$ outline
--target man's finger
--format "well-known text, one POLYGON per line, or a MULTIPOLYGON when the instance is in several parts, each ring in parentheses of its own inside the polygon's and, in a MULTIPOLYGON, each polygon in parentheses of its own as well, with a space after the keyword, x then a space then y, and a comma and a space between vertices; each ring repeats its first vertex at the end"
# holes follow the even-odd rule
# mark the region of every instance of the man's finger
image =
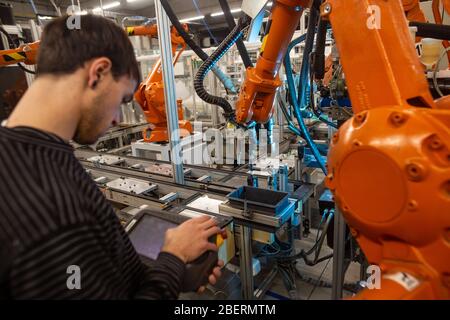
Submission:
POLYGON ((202 220, 201 227, 204 229, 208 229, 214 226, 217 226, 217 220, 208 216, 207 217, 209 218, 203 221, 202 220))
POLYGON ((214 251, 218 251, 218 249, 217 245, 213 244, 215 243, 207 242, 206 246, 206 250, 204 251, 209 251, 207 250, 214 251))
POLYGON ((205 286, 201 286, 197 291, 197 293, 201 294, 202 293, 205 291, 206 287, 205 286))
POLYGON ((201 224, 202 224, 211 219, 211 217, 207 215, 203 215, 195 218, 192 219, 194 220, 201 224))
POLYGON ((209 283, 212 285, 215 285, 216 281, 216 277, 214 275, 210 275, 208 279, 209 279, 209 283))
POLYGON ((215 226, 216 227, 211 227, 205 231, 205 234, 207 238, 208 238, 221 232, 221 229, 219 227, 215 226))
POLYGON ((217 264, 220 268, 224 266, 224 261, 220 259, 219 259, 217 264))
POLYGON ((213 274, 216 278, 220 278, 222 274, 220 269, 221 268, 218 267, 214 268, 213 273, 213 274))

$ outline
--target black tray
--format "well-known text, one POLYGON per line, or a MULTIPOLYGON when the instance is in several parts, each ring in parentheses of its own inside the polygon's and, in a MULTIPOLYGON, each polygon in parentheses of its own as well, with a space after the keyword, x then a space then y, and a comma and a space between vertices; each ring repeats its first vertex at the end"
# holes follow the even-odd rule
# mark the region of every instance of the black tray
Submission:
POLYGON ((227 197, 231 206, 240 209, 248 209, 273 215, 277 215, 283 211, 289 204, 289 193, 264 189, 248 186, 243 186, 228 194, 227 197))

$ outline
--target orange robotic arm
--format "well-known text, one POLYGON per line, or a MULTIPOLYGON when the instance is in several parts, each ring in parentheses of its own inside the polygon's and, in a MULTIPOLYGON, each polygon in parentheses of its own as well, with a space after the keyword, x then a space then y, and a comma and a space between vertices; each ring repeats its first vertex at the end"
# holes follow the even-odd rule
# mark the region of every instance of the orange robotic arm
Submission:
MULTIPOLYGON (((263 45, 261 57, 259 58, 255 68, 249 68, 246 73, 246 79, 242 88, 236 107, 236 119, 238 123, 244 123, 252 120, 262 123, 266 122, 271 116, 273 110, 272 106, 276 89, 281 85, 278 75, 278 71, 285 53, 302 13, 302 7, 308 6, 310 1, 292 0, 281 0, 277 1, 272 10, 269 24, 270 28, 269 32, 266 36, 264 43, 268 43, 267 47, 263 45)), ((419 6, 419 0, 402 0, 405 13, 410 21, 426 22, 425 16, 419 6)), ((330 78, 331 68, 331 56, 327 60, 327 78, 330 78)))
POLYGON ((291 39, 303 11, 304 7, 308 6, 310 0, 277 0, 273 5, 269 22, 270 28, 265 40, 266 45, 262 48, 262 52, 257 62, 255 67, 248 68, 246 72, 246 78, 240 92, 238 100, 236 104, 236 121, 242 124, 253 120, 260 123, 264 123, 268 121, 272 115, 273 109, 273 102, 277 88, 282 84, 279 78, 278 72, 291 39))
MULTIPOLYGON (((261 123, 266 123, 271 116, 273 111, 273 103, 276 90, 282 84, 277 75, 288 45, 297 26, 304 7, 309 5, 310 0, 277 0, 272 9, 269 23, 270 27, 269 31, 265 38, 261 54, 254 68, 248 68, 246 72, 246 78, 241 89, 239 97, 236 104, 236 119, 238 123, 246 123, 252 120, 261 123)), ((419 21, 426 22, 425 17, 420 8, 418 0, 403 0, 403 10, 409 15, 409 19, 419 21)), ((330 74, 326 75, 329 79, 330 74)))
POLYGON ((409 21, 422 22, 426 22, 426 19, 424 14, 420 7, 420 3, 419 0, 402 0, 403 10, 405 11, 406 17, 409 21))
MULTIPOLYGON (((419 22, 423 22, 423 23, 427 22, 426 18, 423 12, 420 7, 420 3, 419 0, 402 0, 403 9, 408 20, 409 21, 419 22)), ((328 83, 332 76, 332 68, 327 68, 324 80, 324 84, 328 83)), ((326 65, 331 65, 331 55, 329 55, 326 61, 326 65)), ((417 37, 415 42, 420 41, 421 37, 417 37)), ((445 0, 446 2, 450 4, 450 0, 445 0)), ((434 2, 439 2, 439 0, 434 0, 434 2)))
POLYGON ((152 25, 138 26, 132 27, 128 27, 125 29, 129 37, 130 36, 142 36, 157 37, 157 26, 158 25, 154 24, 152 25))
POLYGON ((435 19, 435 23, 437 24, 441 24, 443 23, 441 13, 440 6, 442 2, 443 4, 443 8, 448 15, 450 15, 450 0, 433 0, 432 5, 433 15, 435 19))
MULTIPOLYGON (((332 139, 328 162, 327 186, 333 192, 336 203, 370 263, 380 266, 382 277, 380 290, 364 290, 355 298, 366 299, 450 299, 450 99, 441 99, 437 105, 432 97, 421 65, 411 40, 403 4, 400 0, 326 0, 321 7, 321 18, 330 20, 344 72, 355 116, 344 123, 332 139), (380 27, 369 26, 368 21, 375 5, 378 10, 380 27)), ((278 68, 299 17, 294 7, 304 5, 303 1, 279 0, 273 8, 271 26, 263 53, 254 69, 250 67, 236 107, 237 119, 240 123, 252 120, 264 122, 271 116, 273 96, 279 82, 277 75, 278 68)))
POLYGON ((40 41, 35 41, 37 42, 22 45, 18 48, 14 49, 2 50, 0 52, 0 66, 4 66, 19 63, 21 62, 26 64, 31 65, 36 63, 37 54, 40 41))
POLYGON ((355 116, 347 121, 334 136, 329 155, 327 185, 334 194, 337 204, 370 263, 379 265, 382 271, 381 290, 365 290, 357 297, 363 299, 450 299, 450 291, 450 171, 450 107, 448 100, 438 108, 431 96, 419 60, 410 40, 406 21, 400 1, 369 0, 328 0, 322 6, 322 17, 330 19, 346 78, 355 116), (380 10, 381 28, 367 28, 368 5, 376 5, 380 10))
MULTIPOLYGON (((164 97, 164 88, 161 70, 161 58, 153 67, 146 80, 141 83, 135 94, 135 98, 143 110, 147 120, 151 124, 151 128, 148 128, 143 131, 143 140, 149 142, 164 142, 168 141, 167 122, 164 97)), ((175 65, 186 47, 185 42, 173 26, 171 30, 172 51, 172 55, 175 56, 173 63, 175 65), (179 46, 181 49, 177 52, 179 46)), ((157 37, 157 25, 133 27, 126 28, 129 36, 142 35, 153 37, 157 37)), ((183 120, 182 100, 177 100, 179 122, 179 126, 183 137, 193 132, 192 127, 189 121, 183 120)))

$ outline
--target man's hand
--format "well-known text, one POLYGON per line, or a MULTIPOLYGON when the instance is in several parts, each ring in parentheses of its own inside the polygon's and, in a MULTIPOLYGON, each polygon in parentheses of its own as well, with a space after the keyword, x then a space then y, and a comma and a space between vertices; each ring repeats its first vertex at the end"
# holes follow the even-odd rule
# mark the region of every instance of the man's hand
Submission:
MULTIPOLYGON (((198 218, 194 218, 187 221, 175 228, 167 230, 165 238, 165 242, 162 251, 170 253, 178 257, 185 263, 193 261, 205 252, 209 250, 218 251, 218 246, 208 241, 209 238, 214 235, 219 234, 226 240, 227 235, 225 230, 221 230, 217 225, 216 220, 207 216, 203 216, 198 218)), ((213 270, 211 275, 209 275, 208 280, 211 285, 215 284, 221 275, 221 271, 220 271, 224 264, 223 260, 218 260, 217 266, 213 270)), ((207 287, 203 286, 199 288, 198 293, 202 293, 207 287)))
POLYGON ((175 228, 167 230, 165 237, 165 241, 163 246, 162 251, 170 253, 178 257, 185 263, 191 262, 208 250, 217 251, 218 247, 214 244, 208 241, 208 238, 223 231, 217 226, 216 220, 207 216, 201 216, 203 217, 193 218, 187 221, 175 228))
MULTIPOLYGON (((219 279, 221 275, 221 271, 220 271, 224 264, 225 263, 221 260, 218 260, 218 262, 217 267, 214 268, 212 273, 209 277, 208 280, 211 285, 217 284, 216 283, 218 279, 219 279)), ((199 288, 198 293, 202 293, 205 291, 206 287, 207 286, 203 286, 199 288)))

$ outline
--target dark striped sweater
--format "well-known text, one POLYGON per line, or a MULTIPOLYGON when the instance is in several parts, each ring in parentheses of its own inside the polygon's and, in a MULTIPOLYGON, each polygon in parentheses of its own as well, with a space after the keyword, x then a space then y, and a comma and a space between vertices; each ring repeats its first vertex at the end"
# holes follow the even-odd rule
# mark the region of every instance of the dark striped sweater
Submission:
POLYGON ((111 206, 75 157, 71 146, 54 135, 27 127, 5 128, 0 126, 0 299, 177 299, 185 267, 177 257, 167 253, 161 253, 153 267, 149 268, 141 262, 111 206))

